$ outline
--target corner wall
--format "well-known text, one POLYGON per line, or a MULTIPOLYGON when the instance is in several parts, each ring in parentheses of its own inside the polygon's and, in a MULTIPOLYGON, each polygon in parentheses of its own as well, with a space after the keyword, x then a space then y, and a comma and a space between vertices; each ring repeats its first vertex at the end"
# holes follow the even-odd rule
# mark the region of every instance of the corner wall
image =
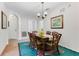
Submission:
POLYGON ((46 31, 48 30, 52 31, 56 31, 60 33, 62 33, 62 37, 60 42, 60 46, 61 45, 68 48, 73 50, 79 52, 79 35, 78 37, 79 33, 79 3, 75 2, 73 3, 65 3, 62 5, 58 7, 55 7, 57 8, 53 11, 51 11, 51 13, 44 22, 44 27, 46 31), (62 29, 51 29, 50 26, 51 28, 50 24, 51 26, 50 22, 50 18, 53 17, 60 15, 62 15, 63 13, 64 19, 64 28, 62 29))

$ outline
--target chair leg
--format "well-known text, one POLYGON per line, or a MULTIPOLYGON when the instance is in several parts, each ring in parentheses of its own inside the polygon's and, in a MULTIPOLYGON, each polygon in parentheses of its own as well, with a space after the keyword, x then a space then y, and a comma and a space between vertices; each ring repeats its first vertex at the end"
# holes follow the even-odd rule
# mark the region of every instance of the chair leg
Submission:
POLYGON ((43 51, 39 51, 38 50, 37 55, 41 56, 45 56, 44 52, 43 51))
POLYGON ((57 46, 57 51, 60 56, 60 53, 58 48, 57 46))
POLYGON ((29 47, 31 47, 31 43, 29 43, 29 47))
POLYGON ((43 56, 45 56, 45 52, 43 52, 43 56))
POLYGON ((30 48, 33 48, 33 46, 31 42, 29 45, 30 48))

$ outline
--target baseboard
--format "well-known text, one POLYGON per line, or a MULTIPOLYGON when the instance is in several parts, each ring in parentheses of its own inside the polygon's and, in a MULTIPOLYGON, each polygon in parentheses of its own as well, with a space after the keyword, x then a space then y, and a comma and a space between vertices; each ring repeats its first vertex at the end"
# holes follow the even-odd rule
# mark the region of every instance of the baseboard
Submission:
POLYGON ((1 57, 5 49, 8 44, 8 40, 2 47, 0 50, 0 55, 1 57))
POLYGON ((29 42, 29 40, 23 39, 21 40, 18 41, 20 42, 29 42))
POLYGON ((70 50, 75 52, 79 53, 79 51, 76 50, 70 47, 66 46, 60 44, 60 46, 61 46, 70 50))

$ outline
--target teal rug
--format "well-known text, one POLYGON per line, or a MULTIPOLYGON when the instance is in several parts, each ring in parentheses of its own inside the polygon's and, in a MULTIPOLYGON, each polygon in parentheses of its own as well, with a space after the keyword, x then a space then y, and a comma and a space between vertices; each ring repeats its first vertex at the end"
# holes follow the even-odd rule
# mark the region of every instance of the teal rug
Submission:
POLYGON ((20 42, 22 43, 18 43, 19 49, 19 55, 22 56, 36 56, 37 55, 37 51, 34 49, 30 47, 29 48, 29 43, 27 42, 20 42))
MULTIPOLYGON (((22 56, 36 56, 37 54, 37 50, 33 48, 29 47, 29 42, 20 42, 19 44, 18 42, 19 51, 19 55, 22 56)), ((55 54, 47 55, 48 56, 79 56, 79 53, 71 50, 64 47, 61 47, 60 45, 59 50, 63 50, 62 54, 61 52, 60 55, 56 54, 58 53, 55 54)))

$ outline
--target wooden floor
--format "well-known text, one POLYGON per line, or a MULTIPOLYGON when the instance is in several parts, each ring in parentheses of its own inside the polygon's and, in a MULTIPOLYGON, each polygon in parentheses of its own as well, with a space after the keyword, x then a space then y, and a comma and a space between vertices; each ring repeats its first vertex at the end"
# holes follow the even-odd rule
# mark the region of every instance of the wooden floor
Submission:
POLYGON ((4 50, 2 54, 2 56, 19 56, 18 43, 18 41, 14 39, 10 39, 9 42, 9 43, 4 50))

